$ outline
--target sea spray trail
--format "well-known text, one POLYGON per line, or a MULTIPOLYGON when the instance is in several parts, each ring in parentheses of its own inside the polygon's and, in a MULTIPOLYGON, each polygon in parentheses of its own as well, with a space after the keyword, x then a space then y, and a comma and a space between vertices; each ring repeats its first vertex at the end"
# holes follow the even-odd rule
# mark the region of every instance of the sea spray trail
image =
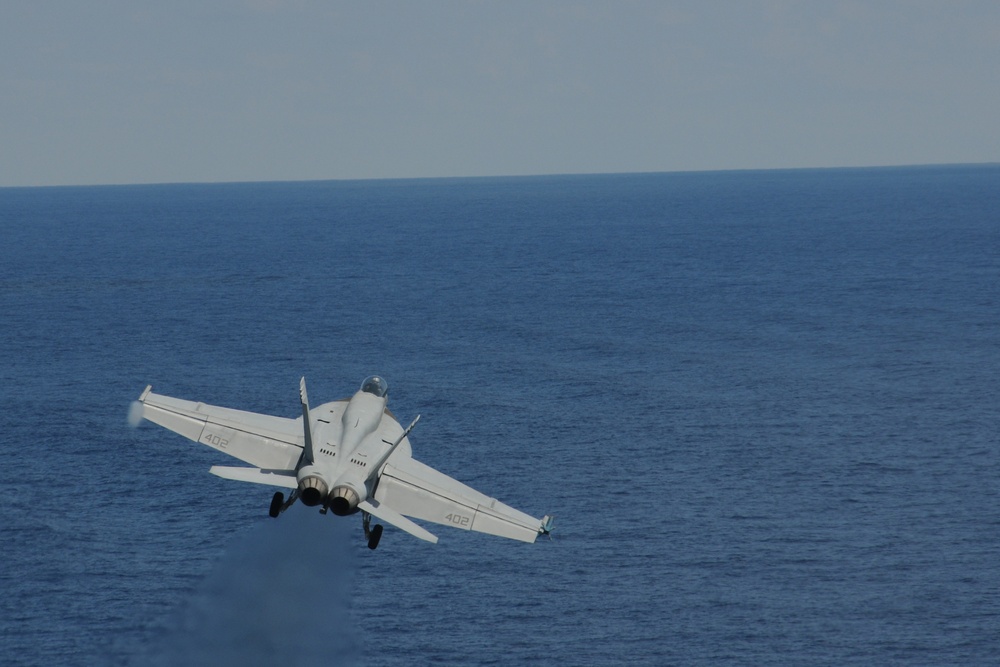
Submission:
POLYGON ((134 665, 214 665, 238 667, 275 665, 312 666, 321 664, 348 665, 356 664, 356 634, 350 615, 350 596, 356 571, 355 556, 347 541, 360 530, 355 521, 322 515, 302 507, 294 507, 278 520, 264 520, 234 540, 189 600, 182 604, 174 626, 157 639, 134 665))

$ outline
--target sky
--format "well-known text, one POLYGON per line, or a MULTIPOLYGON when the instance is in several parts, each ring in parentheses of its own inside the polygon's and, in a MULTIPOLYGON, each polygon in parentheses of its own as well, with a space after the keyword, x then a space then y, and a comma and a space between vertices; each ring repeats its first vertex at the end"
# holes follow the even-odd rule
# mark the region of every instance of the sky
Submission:
POLYGON ((1000 3, 995 0, 758 0, 659 2, 470 1, 202 0, 144 1, 0 0, 0 186, 393 178, 712 170, 1000 162, 1000 3))

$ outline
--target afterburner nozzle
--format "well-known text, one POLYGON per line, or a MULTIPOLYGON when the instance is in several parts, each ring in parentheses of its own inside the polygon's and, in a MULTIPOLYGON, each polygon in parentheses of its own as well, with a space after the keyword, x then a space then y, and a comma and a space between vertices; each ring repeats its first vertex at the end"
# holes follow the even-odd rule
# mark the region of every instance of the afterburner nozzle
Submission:
POLYGON ((328 494, 328 487, 325 481, 321 478, 317 476, 309 476, 302 478, 299 482, 298 487, 300 494, 300 499, 303 504, 307 506, 314 506, 319 505, 328 494))
POLYGON ((329 499, 328 506, 333 513, 340 516, 344 516, 355 512, 361 499, 358 493, 351 486, 345 485, 339 485, 334 487, 329 499))

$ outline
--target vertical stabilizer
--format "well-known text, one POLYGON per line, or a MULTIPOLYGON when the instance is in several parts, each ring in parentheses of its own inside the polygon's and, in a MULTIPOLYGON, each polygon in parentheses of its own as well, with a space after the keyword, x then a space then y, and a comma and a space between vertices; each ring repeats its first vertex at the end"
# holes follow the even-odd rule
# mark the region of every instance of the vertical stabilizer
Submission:
POLYGON ((304 450, 303 455, 307 463, 311 464, 315 461, 311 430, 311 422, 309 412, 309 405, 306 387, 306 382, 303 376, 300 381, 300 400, 302 409, 304 436, 304 450))
POLYGON ((420 415, 417 416, 389 448, 371 468, 368 479, 372 479, 379 473, 380 469, 386 462, 403 440, 409 434, 420 418, 420 415))

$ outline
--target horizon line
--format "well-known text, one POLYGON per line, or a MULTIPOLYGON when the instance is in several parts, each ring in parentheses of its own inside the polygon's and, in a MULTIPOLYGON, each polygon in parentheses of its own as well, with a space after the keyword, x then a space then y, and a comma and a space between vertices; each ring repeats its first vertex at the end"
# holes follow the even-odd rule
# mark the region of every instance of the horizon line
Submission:
POLYGON ((755 172, 823 171, 899 169, 941 167, 957 168, 962 167, 985 167, 1000 166, 1000 161, 982 162, 959 162, 859 165, 788 167, 726 168, 591 172, 563 172, 512 174, 362 177, 346 178, 309 178, 229 180, 196 180, 111 182, 45 184, 23 185, 0 185, 0 190, 24 189, 153 186, 196 185, 232 185, 318 183, 331 182, 354 183, 358 182, 505 179, 545 178, 599 176, 625 176, 667 174, 695 174, 755 172))

